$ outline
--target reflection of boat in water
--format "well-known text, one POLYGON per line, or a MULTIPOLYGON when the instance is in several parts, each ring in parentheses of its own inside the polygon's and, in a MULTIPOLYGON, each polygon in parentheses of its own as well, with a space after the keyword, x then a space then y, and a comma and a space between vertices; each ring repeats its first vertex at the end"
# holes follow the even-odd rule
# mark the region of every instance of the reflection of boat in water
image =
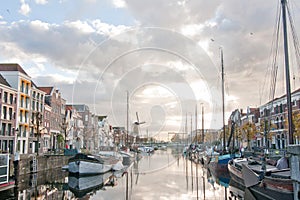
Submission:
POLYGON ((231 178, 228 172, 226 173, 220 173, 220 171, 216 170, 210 170, 208 167, 207 172, 208 170, 208 175, 210 175, 210 176, 214 181, 215 182, 220 185, 227 188, 229 186, 230 178, 231 178))
POLYGON ((69 178, 68 183, 69 189, 75 196, 79 198, 83 197, 88 193, 99 190, 106 184, 108 183, 112 174, 111 172, 107 172, 107 173, 91 176, 77 176, 69 175, 68 180, 69 178))
POLYGON ((229 183, 228 191, 228 195, 229 199, 246 199, 245 196, 245 187, 234 180, 232 178, 229 183))

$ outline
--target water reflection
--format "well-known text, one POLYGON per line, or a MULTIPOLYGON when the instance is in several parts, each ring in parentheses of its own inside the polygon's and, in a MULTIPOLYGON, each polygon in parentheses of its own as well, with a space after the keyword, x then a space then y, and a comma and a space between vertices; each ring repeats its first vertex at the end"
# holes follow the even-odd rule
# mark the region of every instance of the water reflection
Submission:
POLYGON ((228 199, 235 199, 234 196, 240 197, 244 194, 233 186, 227 177, 218 177, 213 173, 203 167, 182 156, 182 152, 180 148, 169 148, 166 150, 158 150, 153 154, 146 154, 139 157, 124 171, 114 173, 110 172, 102 175, 81 177, 70 175, 60 169, 19 177, 18 186, 17 188, 5 192, 6 199, 101 199, 124 199, 128 200, 133 199, 188 199, 228 199))

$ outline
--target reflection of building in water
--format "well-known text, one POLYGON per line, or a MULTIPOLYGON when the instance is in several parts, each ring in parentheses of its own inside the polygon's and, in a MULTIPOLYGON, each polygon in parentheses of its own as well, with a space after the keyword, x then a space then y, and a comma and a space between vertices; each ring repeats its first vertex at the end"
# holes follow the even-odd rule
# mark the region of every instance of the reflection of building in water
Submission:
POLYGON ((43 171, 37 173, 21 175, 18 178, 16 183, 18 187, 10 191, 6 191, 6 195, 7 194, 16 199, 63 199, 65 195, 64 189, 67 181, 66 178, 68 173, 61 170, 61 168, 51 170, 43 171))

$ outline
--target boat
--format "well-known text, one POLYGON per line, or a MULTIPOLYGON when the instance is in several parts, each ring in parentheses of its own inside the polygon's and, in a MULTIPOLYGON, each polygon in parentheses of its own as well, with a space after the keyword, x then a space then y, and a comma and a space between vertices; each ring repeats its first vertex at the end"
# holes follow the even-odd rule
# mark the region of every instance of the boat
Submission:
POLYGON ((273 198, 277 199, 277 197, 285 199, 289 199, 292 198, 293 192, 293 183, 290 177, 290 168, 282 169, 278 169, 278 163, 277 167, 273 165, 268 164, 264 164, 264 170, 263 167, 263 162, 259 161, 249 158, 237 158, 231 160, 228 165, 228 168, 231 179, 237 183, 241 186, 246 188, 253 193, 254 196, 259 199, 262 198, 266 199, 273 198))
POLYGON ((290 173, 290 168, 278 170, 266 170, 266 172, 261 174, 264 176, 258 176, 253 170, 248 167, 248 165, 242 165, 242 175, 244 178, 245 185, 252 193, 257 199, 293 199, 294 195, 293 188, 293 181, 291 178, 290 173))
POLYGON ((68 166, 69 173, 79 174, 83 175, 94 174, 99 174, 107 172, 111 170, 112 170, 112 166, 118 162, 118 160, 112 159, 105 159, 102 157, 98 155, 90 155, 79 153, 73 157, 69 159, 68 166))
POLYGON ((254 179, 258 179, 262 177, 265 171, 267 173, 265 174, 270 174, 273 172, 279 171, 278 170, 275 166, 267 164, 265 164, 265 170, 263 170, 262 166, 262 162, 254 159, 255 158, 248 157, 250 158, 236 158, 229 161, 228 166, 229 173, 232 179, 236 182, 244 186, 245 186, 249 185, 243 181, 248 178, 244 177, 242 169, 243 169, 243 166, 246 166, 256 174, 255 177, 258 177, 254 179))
POLYGON ((138 148, 138 152, 143 153, 153 153, 154 152, 154 148, 149 146, 139 146, 138 148))
POLYGON ((110 162, 111 164, 111 160, 115 160, 115 163, 112 164, 112 170, 116 171, 120 170, 124 168, 123 163, 123 155, 125 154, 122 154, 118 151, 99 151, 98 154, 105 162, 106 160, 106 163, 110 162))

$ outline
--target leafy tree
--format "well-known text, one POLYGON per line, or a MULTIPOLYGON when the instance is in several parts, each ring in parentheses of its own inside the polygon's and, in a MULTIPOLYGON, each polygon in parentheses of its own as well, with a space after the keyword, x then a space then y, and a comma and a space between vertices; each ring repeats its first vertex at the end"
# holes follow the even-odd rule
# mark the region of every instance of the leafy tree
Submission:
POLYGON ((59 148, 63 148, 64 142, 64 136, 61 134, 60 133, 57 137, 57 141, 58 145, 59 148))
POLYGON ((243 124, 241 128, 242 133, 243 131, 244 136, 246 136, 247 140, 247 147, 249 150, 250 146, 250 139, 251 141, 254 137, 256 132, 256 127, 254 123, 252 123, 248 122, 248 123, 243 124))
MULTIPOLYGON (((300 112, 293 112, 292 115, 292 121, 294 128, 294 135, 295 139, 297 136, 299 140, 300 138, 300 112)), ((288 120, 286 117, 285 122, 285 127, 288 127, 288 120)))
POLYGON ((298 111, 297 113, 295 112, 294 111, 293 116, 294 132, 294 136, 297 136, 300 140, 300 114, 298 111))

